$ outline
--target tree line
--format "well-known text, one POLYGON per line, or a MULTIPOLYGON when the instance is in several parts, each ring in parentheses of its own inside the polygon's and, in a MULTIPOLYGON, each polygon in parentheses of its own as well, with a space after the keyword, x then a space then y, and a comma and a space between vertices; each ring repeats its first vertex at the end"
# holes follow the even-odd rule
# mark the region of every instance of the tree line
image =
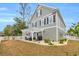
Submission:
POLYGON ((67 30, 67 34, 72 35, 70 36, 75 36, 79 37, 79 22, 75 24, 73 22, 72 25, 68 31, 67 30))
POLYGON ((19 11, 19 16, 18 17, 14 17, 13 20, 16 22, 12 25, 7 25, 4 29, 4 35, 7 36, 18 36, 22 35, 22 31, 21 30, 29 27, 26 25, 26 19, 30 13, 29 11, 30 9, 27 3, 20 3, 17 5, 19 5, 19 9, 18 13, 19 11))

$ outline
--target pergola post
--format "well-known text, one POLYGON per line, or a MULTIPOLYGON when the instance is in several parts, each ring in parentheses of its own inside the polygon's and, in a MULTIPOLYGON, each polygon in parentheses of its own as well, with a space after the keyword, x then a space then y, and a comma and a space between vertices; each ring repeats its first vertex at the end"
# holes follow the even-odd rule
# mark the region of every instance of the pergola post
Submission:
POLYGON ((43 39, 43 30, 41 31, 42 33, 42 41, 43 39))
POLYGON ((33 40, 33 31, 32 33, 32 42, 33 40))

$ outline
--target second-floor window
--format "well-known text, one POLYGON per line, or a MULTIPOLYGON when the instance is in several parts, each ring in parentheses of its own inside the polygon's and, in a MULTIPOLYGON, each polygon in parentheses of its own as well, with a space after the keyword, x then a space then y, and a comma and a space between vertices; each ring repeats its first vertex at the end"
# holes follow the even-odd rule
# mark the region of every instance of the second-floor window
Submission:
POLYGON ((41 19, 39 22, 39 26, 41 26, 41 19))
POLYGON ((34 23, 32 23, 32 27, 34 27, 34 23))
POLYGON ((40 15, 40 10, 38 10, 38 18, 40 15))
POLYGON ((36 12, 36 17, 38 17, 42 15, 42 9, 38 10, 36 12))
POLYGON ((54 17, 50 16, 49 17, 49 24, 53 23, 52 18, 54 17))
POLYGON ((40 9, 40 15, 42 15, 42 9, 40 9))
POLYGON ((44 25, 49 24, 49 17, 45 17, 47 18, 44 18, 44 25))
POLYGON ((35 27, 37 27, 37 22, 35 22, 35 27))

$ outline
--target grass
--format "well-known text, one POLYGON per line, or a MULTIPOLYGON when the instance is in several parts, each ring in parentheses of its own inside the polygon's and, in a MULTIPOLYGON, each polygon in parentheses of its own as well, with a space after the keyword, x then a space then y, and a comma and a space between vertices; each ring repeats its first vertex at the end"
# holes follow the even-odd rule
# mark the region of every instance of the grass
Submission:
POLYGON ((5 41, 2 41, 0 44, 0 55, 1 55, 5 56, 3 55, 7 56, 9 55, 10 56, 40 56, 38 55, 43 56, 47 56, 45 55, 52 56, 64 56, 62 55, 71 56, 75 56, 79 55, 79 41, 68 41, 68 44, 64 46, 45 46, 39 45, 32 43, 25 42, 16 40, 9 40, 5 41))

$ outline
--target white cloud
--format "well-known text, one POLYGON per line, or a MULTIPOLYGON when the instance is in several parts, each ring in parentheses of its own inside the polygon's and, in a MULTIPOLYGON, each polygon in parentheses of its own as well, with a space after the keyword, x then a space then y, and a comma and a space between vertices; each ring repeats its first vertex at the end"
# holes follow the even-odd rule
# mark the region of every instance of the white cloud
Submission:
POLYGON ((13 18, 9 18, 11 17, 7 18, 0 18, 0 23, 2 23, 9 22, 7 23, 12 22, 10 23, 14 22, 13 18))
POLYGON ((7 12, 10 11, 8 8, 5 7, 0 7, 0 17, 14 17, 16 15, 13 13, 7 12))
POLYGON ((14 17, 17 15, 13 13, 0 13, 0 18, 3 18, 14 17))
POLYGON ((2 7, 1 6, 0 11, 5 11, 10 9, 3 7, 2 7))

